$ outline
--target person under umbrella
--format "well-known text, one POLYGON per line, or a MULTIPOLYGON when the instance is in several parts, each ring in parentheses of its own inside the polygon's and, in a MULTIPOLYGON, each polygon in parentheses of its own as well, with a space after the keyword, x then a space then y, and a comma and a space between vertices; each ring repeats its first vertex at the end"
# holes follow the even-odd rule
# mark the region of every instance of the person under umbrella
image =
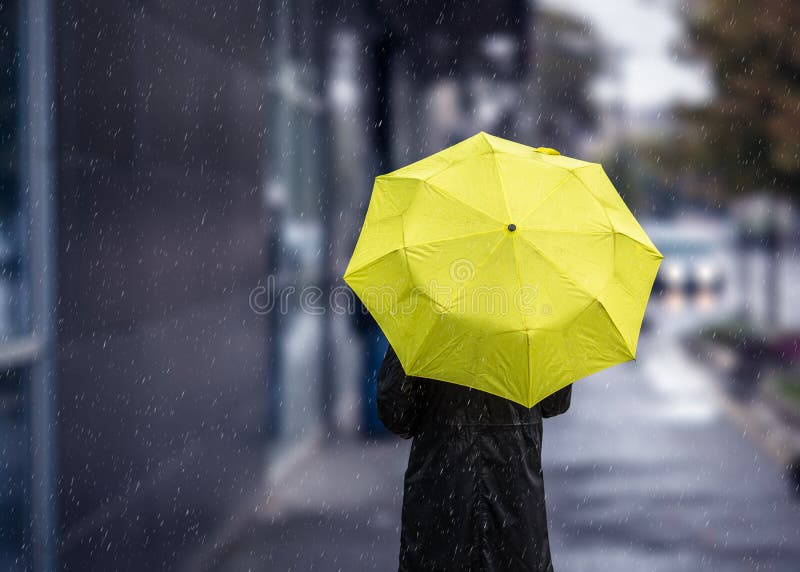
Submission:
POLYGON ((542 420, 568 410, 573 382, 609 367, 634 359, 644 313, 656 274, 663 257, 631 213, 599 164, 566 157, 550 147, 533 148, 483 133, 391 173, 377 177, 362 230, 344 278, 375 319, 391 344, 378 374, 378 416, 391 431, 413 440, 404 485, 400 572, 447 570, 552 571, 541 465, 542 420))
POLYGON ((530 408, 482 391, 459 385, 406 376, 394 350, 390 345, 378 375, 378 411, 380 419, 389 430, 406 439, 413 438, 405 477, 401 527, 400 572, 457 570, 464 571, 544 572, 553 570, 549 545, 541 457, 543 419, 566 413, 571 404, 572 385, 568 385, 530 408))

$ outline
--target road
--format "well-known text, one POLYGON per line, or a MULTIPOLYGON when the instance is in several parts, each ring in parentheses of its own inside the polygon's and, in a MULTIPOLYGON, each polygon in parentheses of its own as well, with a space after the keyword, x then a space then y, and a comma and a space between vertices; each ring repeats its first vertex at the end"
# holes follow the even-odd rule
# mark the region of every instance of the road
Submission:
POLYGON ((559 572, 607 571, 766 571, 795 572, 800 569, 800 500, 791 495, 780 466, 724 416, 707 381, 678 346, 655 339, 643 339, 638 363, 618 366, 582 383, 577 389, 570 414, 551 420, 545 427, 544 457, 551 540, 555 567, 559 572))
MULTIPOLYGON (((640 341, 638 361, 614 367, 576 385, 571 409, 566 415, 545 421, 543 457, 551 542, 557 572, 637 572, 752 571, 795 572, 800 569, 800 499, 791 495, 780 466, 724 414, 708 381, 676 343, 650 335, 640 341)), ((409 443, 399 440, 365 443, 352 439, 330 444, 309 457, 301 469, 278 485, 266 505, 258 510, 233 546, 212 570, 345 571, 396 569, 402 481, 409 443)))

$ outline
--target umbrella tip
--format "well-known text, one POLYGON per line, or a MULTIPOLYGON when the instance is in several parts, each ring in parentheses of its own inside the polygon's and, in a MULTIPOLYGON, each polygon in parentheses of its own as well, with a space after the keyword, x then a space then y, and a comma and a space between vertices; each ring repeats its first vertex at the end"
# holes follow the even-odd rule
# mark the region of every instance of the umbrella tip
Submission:
POLYGON ((508 230, 512 232, 516 230, 516 226, 514 223, 510 223, 507 228, 508 228, 508 230))

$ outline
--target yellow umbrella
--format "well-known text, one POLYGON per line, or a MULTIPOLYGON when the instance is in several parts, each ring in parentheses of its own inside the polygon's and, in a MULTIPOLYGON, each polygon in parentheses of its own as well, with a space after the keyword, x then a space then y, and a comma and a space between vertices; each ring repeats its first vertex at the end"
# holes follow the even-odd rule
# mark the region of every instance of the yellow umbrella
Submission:
POLYGON ((363 228, 344 278, 372 314, 391 343, 408 375, 450 382, 483 390, 529 407, 576 380, 613 365, 634 359, 643 315, 662 256, 621 199, 599 164, 568 158, 549 148, 536 149, 481 132, 465 141, 391 173, 377 177, 363 228))

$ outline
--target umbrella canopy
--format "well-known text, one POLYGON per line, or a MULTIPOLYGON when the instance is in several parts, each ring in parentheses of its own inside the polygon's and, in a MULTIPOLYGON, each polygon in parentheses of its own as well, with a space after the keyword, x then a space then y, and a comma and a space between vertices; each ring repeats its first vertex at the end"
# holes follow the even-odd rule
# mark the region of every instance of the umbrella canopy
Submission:
POLYGON ((626 206, 599 164, 568 158, 549 148, 536 149, 481 132, 465 141, 391 173, 377 177, 362 231, 344 277, 386 334, 407 374, 476 388, 530 407, 564 386, 607 367, 634 359, 645 308, 662 256, 626 206))

